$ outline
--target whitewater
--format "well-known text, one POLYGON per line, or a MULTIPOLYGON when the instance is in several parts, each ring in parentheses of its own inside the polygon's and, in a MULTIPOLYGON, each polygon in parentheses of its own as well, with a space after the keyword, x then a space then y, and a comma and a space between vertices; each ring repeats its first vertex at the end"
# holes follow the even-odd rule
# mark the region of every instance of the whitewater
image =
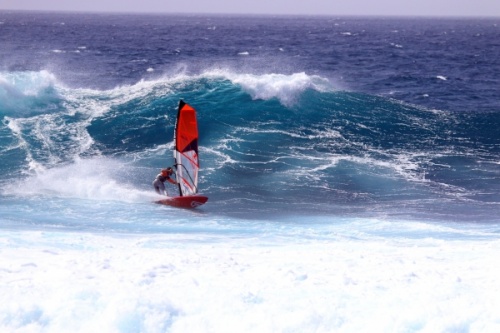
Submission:
MULTIPOLYGON (((500 328, 500 272, 496 266, 500 243, 500 105, 497 99, 500 73, 498 20, 378 19, 318 17, 185 16, 0 12, 0 332, 498 332, 500 328), (160 169, 173 164, 172 141, 178 102, 181 98, 197 109, 199 131, 200 193, 210 198, 204 206, 188 210, 153 204, 159 198, 150 184, 160 169)), ((171 196, 177 192, 174 186, 166 188, 171 196)))

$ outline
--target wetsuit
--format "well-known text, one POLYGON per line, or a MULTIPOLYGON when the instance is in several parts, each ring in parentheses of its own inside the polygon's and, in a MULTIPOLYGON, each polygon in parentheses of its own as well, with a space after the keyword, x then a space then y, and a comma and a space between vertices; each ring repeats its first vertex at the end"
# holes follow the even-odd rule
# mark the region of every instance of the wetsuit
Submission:
POLYGON ((170 176, 165 176, 161 173, 159 174, 158 174, 153 182, 153 187, 154 185, 155 190, 158 194, 162 194, 167 195, 167 191, 166 193, 164 182, 166 181, 170 181, 170 176))

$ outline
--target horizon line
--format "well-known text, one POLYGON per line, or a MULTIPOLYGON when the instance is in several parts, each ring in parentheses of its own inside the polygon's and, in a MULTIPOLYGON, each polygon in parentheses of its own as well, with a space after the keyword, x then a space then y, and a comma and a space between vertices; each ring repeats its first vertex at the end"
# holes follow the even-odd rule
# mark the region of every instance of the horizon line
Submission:
POLYGON ((452 14, 446 15, 433 15, 397 14, 302 14, 268 13, 251 13, 231 12, 227 13, 205 12, 172 12, 164 11, 160 12, 144 11, 123 11, 79 10, 62 10, 40 9, 4 9, 0 8, 0 13, 4 12, 16 12, 50 14, 48 13, 69 14, 89 14, 126 15, 144 15, 159 16, 166 15, 207 16, 265 16, 274 17, 278 16, 283 17, 323 17, 366 18, 421 18, 444 19, 500 19, 500 15, 456 15, 452 14))

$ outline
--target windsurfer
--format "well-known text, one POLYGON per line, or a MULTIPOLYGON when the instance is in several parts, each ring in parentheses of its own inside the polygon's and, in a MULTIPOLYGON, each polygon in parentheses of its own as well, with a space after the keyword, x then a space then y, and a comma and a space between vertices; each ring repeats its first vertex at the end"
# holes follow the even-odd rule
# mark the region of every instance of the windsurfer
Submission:
POLYGON ((166 191, 164 183, 167 181, 173 184, 177 184, 177 182, 170 177, 173 175, 173 168, 169 167, 165 169, 162 169, 160 173, 158 174, 153 182, 153 184, 155 191, 159 194, 168 195, 166 191))

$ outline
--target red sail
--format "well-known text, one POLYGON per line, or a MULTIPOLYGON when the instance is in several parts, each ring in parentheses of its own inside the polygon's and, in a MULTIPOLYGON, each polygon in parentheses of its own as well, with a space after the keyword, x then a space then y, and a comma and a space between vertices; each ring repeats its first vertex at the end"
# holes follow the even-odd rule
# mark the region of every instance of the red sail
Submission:
POLYGON ((197 126, 196 113, 195 109, 181 100, 179 104, 179 108, 174 137, 175 145, 174 155, 176 164, 176 174, 179 187, 180 196, 189 196, 197 193, 199 163, 198 154, 198 130, 197 126))

